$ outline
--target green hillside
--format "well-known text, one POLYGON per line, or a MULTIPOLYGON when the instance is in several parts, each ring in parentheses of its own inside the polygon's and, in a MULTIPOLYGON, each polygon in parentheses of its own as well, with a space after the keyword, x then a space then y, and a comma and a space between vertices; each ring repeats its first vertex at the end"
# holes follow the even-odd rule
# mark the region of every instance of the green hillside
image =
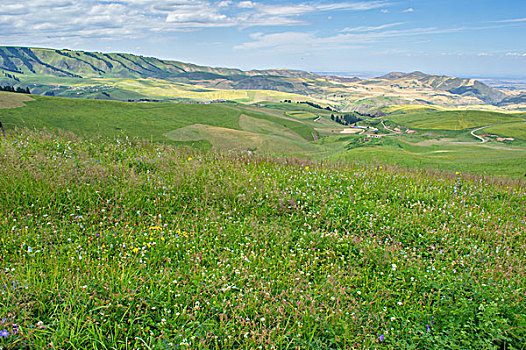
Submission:
POLYGON ((526 113, 502 113, 485 111, 467 110, 436 110, 423 108, 419 109, 414 108, 403 112, 403 110, 390 114, 385 118, 395 123, 398 123, 411 128, 426 130, 462 130, 494 124, 517 121, 522 121, 526 120, 526 113))
MULTIPOLYGON (((268 147, 263 147, 261 143, 272 143, 274 154, 284 154, 309 155, 317 152, 317 146, 310 143, 318 132, 308 124, 288 118, 280 118, 264 112, 245 109, 238 105, 225 103, 212 105, 161 103, 129 103, 106 101, 71 99, 32 96, 33 100, 24 102, 25 107, 0 111, 0 119, 6 129, 22 128, 37 129, 55 129, 72 132, 82 137, 94 138, 99 137, 112 138, 124 135, 159 142, 166 142, 207 149, 213 147, 220 151, 244 151, 251 150, 258 153, 269 153, 268 147), (191 138, 177 137, 179 130, 203 124, 213 128, 208 134, 191 138), (220 135, 237 131, 249 136, 253 142, 244 143, 242 148, 235 136, 227 137, 227 141, 216 145, 216 138, 220 135), (265 128, 254 129, 257 124, 265 123, 265 128)), ((8 95, 18 97, 17 93, 8 95)), ((0 93, 4 97, 8 93, 0 93)))
POLYGON ((108 53, 17 47, 0 47, 0 69, 4 71, 3 78, 9 80, 11 76, 26 83, 45 83, 45 76, 49 80, 66 83, 59 78, 69 78, 74 82, 79 79, 113 78, 122 79, 154 79, 226 89, 253 90, 271 90, 301 94, 315 91, 304 81, 319 78, 315 75, 305 72, 290 70, 245 71, 237 69, 221 68, 215 68, 174 61, 163 60, 154 58, 121 53, 108 53))
POLYGON ((450 106, 480 104, 485 104, 520 107, 520 96, 509 96, 476 80, 436 75, 430 75, 419 72, 407 73, 390 73, 382 77, 362 81, 357 78, 346 78, 330 76, 322 76, 307 72, 287 69, 276 69, 243 71, 238 69, 201 66, 193 64, 123 53, 108 53, 38 48, 0 46, 0 84, 28 87, 35 93, 44 95, 117 100, 133 100, 150 99, 168 101, 179 100, 214 100, 204 92, 215 91, 221 94, 220 99, 235 100, 239 102, 250 102, 290 100, 308 100, 343 111, 359 110, 365 112, 374 107, 412 103, 450 106), (234 98, 226 98, 232 90, 234 98), (243 93, 256 96, 240 97, 243 93), (281 92, 278 96, 268 92, 281 92))
MULTIPOLYGON (((334 122, 331 117, 332 112, 315 108, 306 104, 288 103, 268 103, 252 105, 232 103, 193 104, 189 103, 131 103, 51 97, 0 92, 0 120, 8 133, 15 129, 26 128, 33 130, 51 129, 71 132, 80 137, 90 139, 127 137, 182 146, 189 149, 210 150, 227 153, 239 153, 285 155, 314 159, 328 159, 363 164, 394 165, 412 168, 421 168, 452 172, 460 171, 475 174, 523 177, 526 166, 526 142, 520 134, 524 124, 502 124, 516 127, 498 131, 503 136, 515 135, 515 141, 499 142, 494 138, 483 144, 470 133, 475 127, 524 119, 524 115, 455 110, 437 110, 409 108, 407 113, 397 112, 384 116, 386 127, 399 129, 400 133, 393 133, 383 128, 379 118, 362 117, 361 126, 377 129, 350 134, 342 134, 349 127, 334 122), (406 129, 418 127, 415 134, 407 134, 406 129)), ((489 128, 478 133, 491 132, 489 128)))
MULTIPOLYGON (((304 349, 522 349, 526 343, 525 206, 526 187, 517 182, 393 169, 388 167, 313 162, 296 158, 269 158, 189 152, 171 146, 120 137, 115 140, 83 140, 69 133, 12 131, 0 139, 0 224, 1 233, 0 272, 0 346, 5 349, 304 349)), ((234 115, 224 112, 225 122, 236 128, 234 115)))

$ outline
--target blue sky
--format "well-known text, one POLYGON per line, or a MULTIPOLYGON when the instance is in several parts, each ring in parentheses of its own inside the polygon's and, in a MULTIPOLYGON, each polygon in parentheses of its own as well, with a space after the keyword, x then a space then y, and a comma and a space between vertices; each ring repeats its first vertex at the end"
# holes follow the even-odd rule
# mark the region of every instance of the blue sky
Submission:
POLYGON ((390 71, 410 71, 419 70, 429 73, 483 77, 526 77, 526 0, 384 0, 338 1, 334 0, 302 1, 261 0, 257 1, 217 0, 1 0, 0 13, 0 45, 51 47, 110 52, 125 52, 214 66, 238 67, 243 69, 292 68, 317 72, 384 73, 390 71))

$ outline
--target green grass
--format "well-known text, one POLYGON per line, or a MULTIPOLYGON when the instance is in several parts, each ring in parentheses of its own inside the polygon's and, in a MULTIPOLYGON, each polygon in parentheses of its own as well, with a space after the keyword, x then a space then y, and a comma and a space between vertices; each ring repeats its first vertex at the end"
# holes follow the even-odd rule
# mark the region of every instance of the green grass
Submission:
POLYGON ((423 112, 417 109, 397 113, 389 114, 385 119, 413 129, 432 130, 464 130, 493 124, 516 121, 522 121, 526 118, 526 114, 522 113, 516 113, 510 114, 485 111, 473 111, 469 110, 449 111, 427 111, 423 112))
POLYGON ((27 101, 31 101, 32 97, 28 95, 19 93, 9 93, 1 91, 0 92, 0 110, 3 109, 7 109, 23 107, 27 101))
POLYGON ((526 166, 526 148, 511 148, 504 146, 470 144, 464 144, 460 145, 441 143, 435 145, 423 146, 392 140, 391 143, 380 142, 357 148, 353 147, 345 153, 339 154, 333 158, 364 164, 372 163, 377 164, 387 164, 416 169, 432 169, 451 172, 459 171, 472 174, 507 176, 518 178, 524 177, 526 166))
POLYGON ((255 349, 522 349, 526 341, 525 210, 526 189, 523 183, 379 167, 281 159, 190 153, 172 146, 135 139, 95 140, 48 132, 10 131, 0 142, 0 271, 0 335, 0 346, 6 349, 255 349))
MULTIPOLYGON (((523 177, 525 166, 525 143, 519 139, 508 144, 492 142, 482 145, 469 133, 470 129, 460 131, 439 129, 422 130, 416 135, 398 134, 378 141, 362 142, 366 135, 352 136, 338 134, 345 127, 330 120, 326 113, 316 122, 309 116, 321 111, 302 104, 277 103, 259 107, 232 103, 200 104, 152 103, 133 103, 31 96, 34 100, 20 102, 18 94, 5 94, 0 95, 5 106, 24 106, 18 108, 0 109, 0 119, 7 130, 26 127, 30 129, 55 129, 72 132, 80 137, 93 138, 136 137, 151 141, 184 146, 188 148, 204 150, 214 149, 219 152, 246 152, 250 150, 256 154, 292 155, 316 159, 341 159, 364 163, 371 162, 399 165, 414 168, 440 169, 454 172, 461 169, 465 173, 519 177, 523 177), (348 144, 360 139, 356 147, 348 144), (314 135, 320 140, 314 142, 314 135)), ((370 124, 382 129, 377 118, 369 118, 360 124, 370 124)), ((445 112, 439 111, 436 118, 443 118, 445 112)), ((523 129, 517 127, 514 131, 518 133, 523 129)), ((453 113, 448 118, 455 118, 453 113)))
POLYGON ((489 128, 484 129, 484 133, 496 134, 503 137, 512 137, 526 142, 526 123, 522 122, 523 123, 512 123, 494 126, 489 128))
POLYGON ((300 122, 246 110, 233 104, 214 104, 210 105, 194 104, 152 103, 129 103, 105 101, 58 98, 32 96, 36 100, 27 102, 24 108, 0 110, 0 117, 6 129, 25 127, 31 129, 54 128, 72 132, 78 135, 89 137, 112 137, 124 134, 131 137, 139 137, 150 140, 168 142, 171 138, 165 137, 166 133, 195 124, 200 124, 237 130, 242 130, 239 124, 239 118, 242 113, 252 117, 279 124, 280 128, 299 135, 307 141, 312 139, 313 128, 300 122))

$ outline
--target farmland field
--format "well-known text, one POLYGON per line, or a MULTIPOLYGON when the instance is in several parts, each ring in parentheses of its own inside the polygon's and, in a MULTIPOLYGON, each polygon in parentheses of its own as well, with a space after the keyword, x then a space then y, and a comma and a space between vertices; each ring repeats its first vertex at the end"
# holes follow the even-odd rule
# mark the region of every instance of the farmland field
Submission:
POLYGON ((0 252, 0 313, 2 317, 0 347, 9 348, 222 349, 285 348, 320 349, 351 348, 372 349, 521 349, 526 342, 525 245, 526 188, 520 182, 466 177, 461 173, 446 175, 367 165, 342 165, 291 158, 277 159, 187 151, 171 146, 122 136, 112 140, 85 139, 65 132, 11 130, 0 142, 0 229, 3 233, 0 252))

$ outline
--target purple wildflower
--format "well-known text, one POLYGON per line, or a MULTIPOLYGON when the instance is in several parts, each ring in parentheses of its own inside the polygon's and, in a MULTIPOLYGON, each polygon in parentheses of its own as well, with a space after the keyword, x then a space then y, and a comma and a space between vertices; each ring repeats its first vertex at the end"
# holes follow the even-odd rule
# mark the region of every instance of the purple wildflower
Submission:
POLYGON ((384 340, 384 336, 382 333, 379 337, 380 342, 383 342, 384 340))
POLYGON ((12 282, 13 288, 14 291, 15 289, 16 284, 15 281, 12 282))
POLYGON ((9 336, 9 332, 7 330, 4 330, 0 331, 0 337, 5 338, 7 338, 9 336))
POLYGON ((431 330, 431 328, 429 324, 425 325, 427 326, 427 332, 430 332, 431 330))

